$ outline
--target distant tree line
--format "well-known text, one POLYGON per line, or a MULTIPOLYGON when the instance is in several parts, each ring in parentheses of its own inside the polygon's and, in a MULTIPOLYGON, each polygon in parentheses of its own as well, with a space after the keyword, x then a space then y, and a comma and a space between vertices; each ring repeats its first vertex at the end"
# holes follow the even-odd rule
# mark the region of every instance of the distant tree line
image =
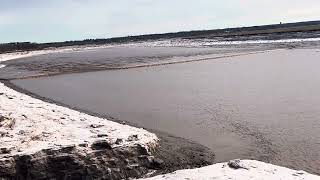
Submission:
POLYGON ((297 31, 312 30, 320 30, 320 21, 311 21, 307 22, 303 22, 282 24, 282 23, 270 25, 260 26, 233 28, 222 29, 212 30, 188 31, 171 33, 157 34, 140 35, 136 36, 118 37, 106 39, 89 39, 78 41, 68 41, 62 42, 42 43, 20 42, 8 43, 0 44, 0 53, 3 53, 19 51, 23 51, 40 50, 50 48, 55 48, 69 46, 94 45, 99 45, 115 43, 122 43, 142 41, 151 40, 166 39, 177 38, 206 38, 224 36, 222 37, 229 36, 249 35, 262 33, 283 32, 297 31), (277 29, 281 29, 284 31, 272 31, 277 29))

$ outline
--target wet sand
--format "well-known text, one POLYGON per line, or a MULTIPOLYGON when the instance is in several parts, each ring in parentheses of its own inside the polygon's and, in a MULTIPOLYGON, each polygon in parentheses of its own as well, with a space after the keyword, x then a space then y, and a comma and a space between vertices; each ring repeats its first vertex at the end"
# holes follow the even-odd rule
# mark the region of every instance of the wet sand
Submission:
POLYGON ((216 154, 217 161, 223 161, 236 158, 243 158, 256 159, 307 171, 319 174, 320 161, 319 126, 320 99, 318 97, 320 78, 317 69, 319 65, 318 61, 320 53, 316 50, 283 50, 268 53, 191 63, 114 71, 107 71, 65 75, 43 78, 12 81, 17 85, 29 91, 56 101, 100 114, 113 116, 118 119, 127 121, 149 129, 155 129, 192 140, 211 148, 216 154))

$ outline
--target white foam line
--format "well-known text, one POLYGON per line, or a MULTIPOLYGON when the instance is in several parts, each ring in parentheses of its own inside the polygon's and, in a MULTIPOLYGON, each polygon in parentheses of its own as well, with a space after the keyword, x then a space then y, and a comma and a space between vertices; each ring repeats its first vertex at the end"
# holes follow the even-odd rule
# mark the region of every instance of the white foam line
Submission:
POLYGON ((146 46, 171 47, 199 47, 204 46, 204 47, 208 46, 221 45, 231 45, 252 44, 269 44, 276 43, 274 44, 284 43, 305 42, 313 42, 320 41, 320 38, 306 38, 302 39, 290 39, 270 40, 256 40, 236 41, 222 41, 207 39, 187 39, 189 40, 184 39, 180 39, 162 40, 145 42, 135 43, 129 43, 125 45, 127 46, 146 46))

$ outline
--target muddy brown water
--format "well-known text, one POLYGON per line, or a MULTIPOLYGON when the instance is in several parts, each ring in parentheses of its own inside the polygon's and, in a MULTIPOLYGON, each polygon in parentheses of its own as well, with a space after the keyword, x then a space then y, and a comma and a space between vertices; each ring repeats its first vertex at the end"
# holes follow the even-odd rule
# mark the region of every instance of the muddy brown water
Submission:
POLYGON ((303 49, 299 50, 277 50, 260 54, 256 54, 197 62, 132 69, 71 74, 11 81, 16 85, 26 90, 59 102, 97 113, 112 116, 118 119, 129 121, 142 127, 164 131, 173 135, 190 139, 211 148, 216 154, 216 162, 239 158, 256 159, 310 172, 320 174, 320 51, 315 49, 303 49))

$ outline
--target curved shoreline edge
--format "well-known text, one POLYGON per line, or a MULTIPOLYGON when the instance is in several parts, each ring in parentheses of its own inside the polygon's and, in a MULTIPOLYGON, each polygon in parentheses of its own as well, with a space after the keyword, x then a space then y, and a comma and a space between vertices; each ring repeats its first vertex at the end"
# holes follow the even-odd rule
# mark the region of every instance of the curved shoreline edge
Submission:
MULTIPOLYGON (((197 144, 190 142, 184 142, 186 147, 190 147, 195 148, 191 151, 183 151, 177 157, 173 158, 177 152, 170 152, 177 147, 172 148, 176 142, 183 139, 176 138, 169 135, 164 135, 159 138, 155 134, 143 129, 121 124, 101 118, 93 116, 43 101, 29 96, 10 88, 3 83, 0 83, 0 130, 1 134, 0 173, 1 178, 11 178, 16 175, 28 179, 44 178, 49 175, 62 178, 67 176, 79 177, 84 175, 90 178, 100 178, 98 177, 119 179, 132 177, 137 178, 150 173, 150 169, 153 169, 154 175, 166 172, 171 172, 180 168, 190 168, 208 165, 213 158, 203 147, 196 148, 197 144), (206 156, 206 161, 202 163, 198 160, 195 166, 191 166, 191 162, 196 162, 195 158, 179 167, 172 161, 183 159, 186 152, 188 156, 193 157, 206 156), (164 162, 172 158, 171 167, 167 165, 163 166, 164 162), (63 174, 64 171, 58 166, 64 166, 71 174, 63 174), (161 141, 166 141, 167 145, 161 145, 161 141), (154 172, 162 168, 166 170, 154 172), (32 167, 26 165, 27 163, 31 163, 32 167), (160 147, 162 146, 162 150, 156 150, 160 147), (165 154, 170 156, 166 159, 165 154), (169 143, 171 148, 167 149, 169 143), (87 172, 89 168, 92 172, 87 172), (54 167, 51 165, 57 163, 54 167), (44 175, 45 172, 49 173, 44 175)), ((193 170, 180 170, 173 174, 164 175, 153 177, 156 179, 162 179, 166 177, 170 179, 179 179, 185 176, 192 179, 200 176, 206 179, 211 177, 218 172, 217 167, 223 166, 231 168, 228 164, 224 163, 193 170), (211 173, 206 173, 209 168, 211 173)), ((283 171, 283 173, 291 173, 292 178, 300 179, 305 178, 305 176, 319 179, 320 177, 300 171, 292 174, 293 171, 283 171)), ((242 168, 237 169, 244 169, 249 172, 245 177, 257 177, 255 172, 245 168, 250 161, 240 161, 239 164, 243 163, 242 168)), ((274 165, 264 163, 259 169, 264 172, 269 168, 274 168, 274 165)), ((232 175, 231 172, 223 171, 228 175, 232 175)), ((3 62, 6 58, 0 58, 3 62)), ((280 175, 273 178, 281 178, 280 175)), ((261 162, 254 161, 260 164, 261 162)))

